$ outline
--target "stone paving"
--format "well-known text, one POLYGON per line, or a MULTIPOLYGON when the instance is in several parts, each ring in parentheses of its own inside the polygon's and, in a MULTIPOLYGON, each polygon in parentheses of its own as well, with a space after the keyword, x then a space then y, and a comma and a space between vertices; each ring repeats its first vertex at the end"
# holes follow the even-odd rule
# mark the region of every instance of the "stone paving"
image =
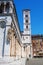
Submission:
POLYGON ((35 58, 37 59, 33 59, 27 60, 25 65, 43 65, 43 58, 35 58))
POLYGON ((26 60, 26 58, 16 59, 13 58, 12 60, 12 58, 8 59, 9 58, 5 59, 7 58, 2 59, 4 58, 0 58, 0 65, 43 65, 43 58, 39 58, 26 60))
POLYGON ((9 59, 3 58, 5 59, 1 58, 0 59, 0 65, 25 65, 26 59, 25 58, 19 59, 13 59, 15 58, 11 59, 9 59))

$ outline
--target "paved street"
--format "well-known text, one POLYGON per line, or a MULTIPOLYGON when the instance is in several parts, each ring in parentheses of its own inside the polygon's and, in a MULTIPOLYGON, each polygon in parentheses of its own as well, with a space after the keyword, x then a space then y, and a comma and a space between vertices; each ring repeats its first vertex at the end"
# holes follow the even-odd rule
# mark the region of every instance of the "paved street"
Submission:
POLYGON ((3 59, 2 57, 0 60, 0 65, 25 65, 25 64, 26 59, 24 58, 20 59, 16 59, 12 58, 14 59, 10 58, 11 59, 5 58, 3 59))
POLYGON ((39 58, 26 60, 26 58, 19 59, 15 60, 17 59, 7 59, 3 58, 5 59, 0 59, 0 65, 43 65, 43 58, 39 58))
POLYGON ((25 62, 27 63, 24 65, 43 65, 43 58, 38 58, 34 59, 31 59, 25 62))

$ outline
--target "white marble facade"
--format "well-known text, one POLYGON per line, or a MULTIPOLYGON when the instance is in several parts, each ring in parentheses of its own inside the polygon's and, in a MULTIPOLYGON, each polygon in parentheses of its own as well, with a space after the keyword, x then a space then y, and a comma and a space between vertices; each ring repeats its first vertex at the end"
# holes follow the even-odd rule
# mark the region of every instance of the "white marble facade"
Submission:
POLYGON ((31 52, 32 50, 31 49, 32 46, 31 46, 31 25, 30 25, 30 11, 29 10, 25 10, 23 11, 23 24, 25 24, 23 25, 24 30, 22 36, 21 37, 20 28, 19 28, 18 19, 17 19, 17 14, 16 14, 17 13, 14 7, 13 0, 10 1, 10 0, 8 1, 8 0, 4 1, 2 0, 0 3, 2 3, 2 1, 4 2, 4 5, 6 5, 7 2, 7 9, 5 9, 5 6, 4 6, 4 12, 3 11, 2 12, 0 11, 0 13, 1 15, 0 15, 0 57, 8 57, 9 56, 10 57, 10 43, 11 43, 11 41, 10 42, 7 40, 7 35, 9 28, 11 28, 11 24, 13 22, 13 28, 14 30, 13 30, 15 34, 13 35, 18 38, 15 38, 15 41, 17 39, 17 42, 14 43, 14 37, 13 38, 12 44, 17 44, 18 46, 14 46, 12 45, 12 49, 13 47, 18 47, 16 48, 16 51, 15 50, 13 50, 14 52, 18 52, 16 55, 18 55, 21 56, 22 55, 22 57, 26 57, 26 56, 29 57, 29 55, 31 55, 32 52, 31 52), (10 4, 10 7, 8 7, 8 4, 10 4), (26 20, 28 20, 26 24, 26 20), (24 47, 26 48, 24 49, 24 47), (6 11, 6 10, 8 10, 6 11), (25 16, 27 16, 25 17, 25 16), (21 53, 19 54, 19 53, 21 53))
MULTIPOLYGON (((8 30, 10 27, 11 26, 11 23, 12 21, 10 16, 7 17, 7 16, 6 17, 0 17, 0 22, 5 22, 6 24, 4 24, 6 26, 3 28, 0 26, 0 57, 2 57, 2 56, 7 56, 10 55, 10 43, 7 43, 8 41, 7 41, 7 32, 8 32, 8 30)), ((0 25, 2 25, 0 24, 0 25)), ((3 26, 3 25, 2 26, 3 26)))

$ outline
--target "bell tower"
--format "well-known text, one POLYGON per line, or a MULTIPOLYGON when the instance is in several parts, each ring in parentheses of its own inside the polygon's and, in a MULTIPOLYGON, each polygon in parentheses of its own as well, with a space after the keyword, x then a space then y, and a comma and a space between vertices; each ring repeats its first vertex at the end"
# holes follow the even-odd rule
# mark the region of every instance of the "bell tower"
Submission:
POLYGON ((25 56, 30 57, 32 57, 32 48, 31 35, 31 28, 30 15, 30 10, 29 9, 25 9, 24 11, 23 9, 23 29, 22 38, 22 42, 25 50, 26 48, 27 50, 27 52, 25 51, 26 52, 25 55, 25 56), (28 48, 29 49, 27 49, 27 48, 28 48))
POLYGON ((23 31, 24 39, 25 41, 22 43, 27 44, 31 44, 31 28, 30 15, 30 10, 26 9, 27 10, 23 10, 23 24, 24 24, 23 28, 24 32, 23 31))
POLYGON ((30 30, 31 32, 30 23, 30 10, 24 10, 23 12, 23 16, 24 28, 24 34, 29 34, 30 35, 31 34, 30 30))

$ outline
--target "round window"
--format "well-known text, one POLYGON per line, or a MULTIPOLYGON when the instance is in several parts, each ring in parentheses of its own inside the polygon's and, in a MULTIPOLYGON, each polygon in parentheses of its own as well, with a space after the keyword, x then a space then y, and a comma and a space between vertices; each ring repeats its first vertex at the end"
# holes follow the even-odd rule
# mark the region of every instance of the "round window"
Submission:
POLYGON ((0 23, 0 27, 3 28, 5 28, 6 24, 4 21, 1 21, 0 23))

